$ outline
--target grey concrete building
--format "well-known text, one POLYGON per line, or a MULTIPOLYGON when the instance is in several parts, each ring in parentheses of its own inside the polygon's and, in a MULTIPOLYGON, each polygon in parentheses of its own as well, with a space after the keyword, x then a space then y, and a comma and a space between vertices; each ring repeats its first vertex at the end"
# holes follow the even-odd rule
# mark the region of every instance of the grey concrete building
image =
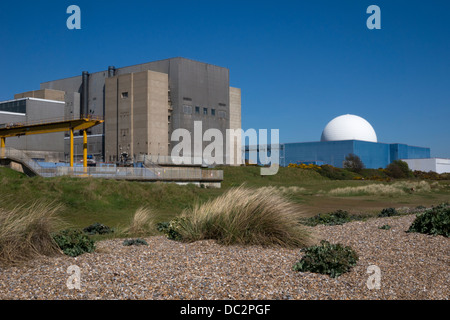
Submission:
MULTIPOLYGON (((88 153, 92 155, 99 161, 118 161, 122 152, 126 152, 135 159, 144 154, 155 156, 169 156, 176 142, 171 141, 171 134, 175 129, 182 128, 194 133, 194 121, 201 121, 203 132, 211 128, 220 129, 225 139, 228 129, 241 129, 241 90, 229 86, 229 69, 183 58, 172 58, 122 68, 108 67, 108 70, 92 73, 84 72, 74 77, 42 83, 40 89, 60 92, 64 92, 65 116, 70 117, 88 114, 104 117, 105 121, 103 125, 91 128, 88 132, 88 153)), ((75 137, 75 149, 81 150, 81 140, 75 137), (80 145, 77 149, 77 141, 80 145)), ((241 163, 240 152, 235 152, 234 163, 241 163)), ((240 150, 240 142, 238 138, 232 147, 236 150, 240 150)), ((64 151, 67 158, 68 152, 67 136, 64 151)), ((203 142, 203 149, 211 142, 203 142)), ((224 149, 224 158, 228 151, 224 149)))
MULTIPOLYGON (((59 92, 51 90, 45 92, 39 91, 16 95, 14 100, 4 101, 0 102, 0 126, 6 126, 13 123, 19 123, 24 124, 37 123, 40 121, 47 121, 50 119, 57 119, 62 120, 65 116, 65 100, 60 101, 64 96, 64 92, 59 92), (38 99, 32 96, 38 96, 38 99)), ((37 135, 28 135, 6 138, 6 147, 9 147, 21 150, 26 150, 27 154, 32 158, 52 162, 57 162, 64 159, 64 132, 57 133, 49 133, 37 135)))

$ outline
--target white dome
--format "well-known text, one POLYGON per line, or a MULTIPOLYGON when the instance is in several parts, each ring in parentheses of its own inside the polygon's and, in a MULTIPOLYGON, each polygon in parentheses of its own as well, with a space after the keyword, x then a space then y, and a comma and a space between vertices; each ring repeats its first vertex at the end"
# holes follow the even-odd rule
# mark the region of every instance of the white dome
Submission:
POLYGON ((347 114, 335 118, 328 123, 322 133, 321 141, 332 141, 353 140, 357 140, 373 142, 377 142, 377 137, 375 132, 373 128, 369 122, 359 116, 347 114))

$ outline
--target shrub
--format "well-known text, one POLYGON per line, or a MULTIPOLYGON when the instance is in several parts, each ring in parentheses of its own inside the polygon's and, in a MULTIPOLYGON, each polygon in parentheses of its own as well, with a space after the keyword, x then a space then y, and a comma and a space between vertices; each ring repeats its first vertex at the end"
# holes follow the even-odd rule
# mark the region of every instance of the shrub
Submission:
POLYGON ((436 235, 443 235, 444 237, 448 237, 450 233, 450 206, 448 203, 444 203, 418 214, 416 218, 408 230, 408 232, 416 232, 425 234, 436 235))
POLYGON ((81 230, 77 229, 67 229, 59 232, 53 235, 53 238, 62 251, 67 255, 75 257, 87 252, 89 253, 95 251, 95 242, 81 230))
POLYGON ((350 153, 345 157, 345 161, 343 162, 343 166, 344 168, 354 172, 359 173, 366 167, 360 158, 360 157, 352 153, 350 153))
POLYGON ((319 214, 315 216, 306 219, 305 223, 310 226, 315 226, 319 224, 330 225, 339 225, 343 224, 352 220, 352 219, 348 212, 343 210, 338 210, 333 212, 324 214, 319 214))
POLYGON ((409 167, 407 163, 401 160, 395 160, 386 167, 386 174, 391 177, 394 178, 400 179, 413 177, 413 174, 409 167))
POLYGON ((0 209, 0 262, 6 264, 13 264, 22 262, 33 258, 39 255, 52 255, 60 252, 51 235, 63 222, 56 216, 61 206, 40 202, 36 202, 27 207, 23 206, 17 207, 11 210, 0 209))
POLYGON ((99 235, 111 233, 114 231, 111 228, 103 224, 97 222, 85 228, 84 227, 83 232, 90 234, 89 235, 101 234, 99 235))
POLYGON ((323 176, 332 180, 350 180, 354 178, 357 174, 348 170, 334 167, 330 165, 322 165, 320 170, 317 170, 318 173, 323 176))
POLYGON ((332 244, 327 241, 321 241, 320 245, 310 247, 304 250, 305 254, 293 267, 293 271, 321 273, 330 275, 333 279, 348 271, 354 266, 355 266, 358 260, 358 256, 352 248, 348 246, 343 246, 340 244, 332 244))
POLYGON ((391 228, 391 226, 386 224, 387 225, 380 226, 379 229, 386 230, 392 229, 391 228))
POLYGON ((148 245, 148 244, 145 240, 138 238, 136 239, 132 239, 124 240, 123 245, 125 246, 138 245, 136 246, 143 245, 148 245))
POLYGON ((399 212, 394 208, 384 208, 386 209, 382 209, 382 210, 378 215, 378 217, 387 217, 398 216, 399 214, 399 212))
POLYGON ((171 222, 166 228, 166 232, 172 232, 183 241, 194 241, 208 239, 214 239, 223 244, 277 245, 285 247, 305 247, 314 241, 312 230, 298 222, 303 216, 302 212, 298 210, 297 206, 285 198, 278 189, 268 187, 257 189, 248 189, 241 186, 232 189, 220 196, 201 205, 197 204, 191 209, 185 210, 181 216, 171 222))
POLYGON ((162 222, 157 224, 157 230, 162 233, 165 234, 168 239, 175 240, 182 240, 182 236, 181 235, 177 230, 180 223, 179 222, 179 218, 176 218, 169 222, 162 222))

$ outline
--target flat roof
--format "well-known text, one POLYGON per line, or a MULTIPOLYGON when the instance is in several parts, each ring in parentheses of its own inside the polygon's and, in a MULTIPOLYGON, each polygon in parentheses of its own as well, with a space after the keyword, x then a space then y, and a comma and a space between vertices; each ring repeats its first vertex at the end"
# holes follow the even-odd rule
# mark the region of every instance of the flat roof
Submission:
MULTIPOLYGON (((164 61, 176 59, 182 59, 191 61, 204 64, 213 66, 229 70, 228 68, 209 63, 192 59, 181 57, 173 57, 171 58, 161 59, 157 60, 140 63, 135 64, 127 66, 119 67, 115 67, 115 69, 121 69, 143 65, 151 63, 164 61)), ((82 77, 82 74, 79 75, 58 79, 42 82, 40 83, 43 84, 52 82, 74 78, 82 77)), ((95 74, 99 73, 106 72, 109 70, 107 69, 106 69, 94 72, 89 72, 89 74, 95 74)))
POLYGON ((0 101, 0 104, 25 100, 39 101, 48 102, 56 103, 65 104, 65 102, 61 101, 46 99, 37 98, 29 97, 23 97, 25 98, 14 99, 2 101, 0 101))

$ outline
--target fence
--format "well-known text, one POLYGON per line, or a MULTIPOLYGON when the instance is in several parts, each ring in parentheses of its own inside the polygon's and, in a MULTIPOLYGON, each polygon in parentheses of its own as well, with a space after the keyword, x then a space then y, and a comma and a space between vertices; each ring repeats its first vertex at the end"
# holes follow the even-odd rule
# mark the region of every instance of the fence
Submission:
POLYGON ((36 174, 44 177, 69 176, 89 177, 134 180, 163 181, 205 181, 218 182, 223 180, 223 170, 207 170, 200 168, 179 168, 175 167, 165 168, 157 166, 150 168, 120 167, 79 167, 59 166, 51 168, 45 168, 41 166, 35 161, 30 158, 22 151, 11 148, 0 148, 0 158, 5 159, 9 159, 21 162, 36 174))

